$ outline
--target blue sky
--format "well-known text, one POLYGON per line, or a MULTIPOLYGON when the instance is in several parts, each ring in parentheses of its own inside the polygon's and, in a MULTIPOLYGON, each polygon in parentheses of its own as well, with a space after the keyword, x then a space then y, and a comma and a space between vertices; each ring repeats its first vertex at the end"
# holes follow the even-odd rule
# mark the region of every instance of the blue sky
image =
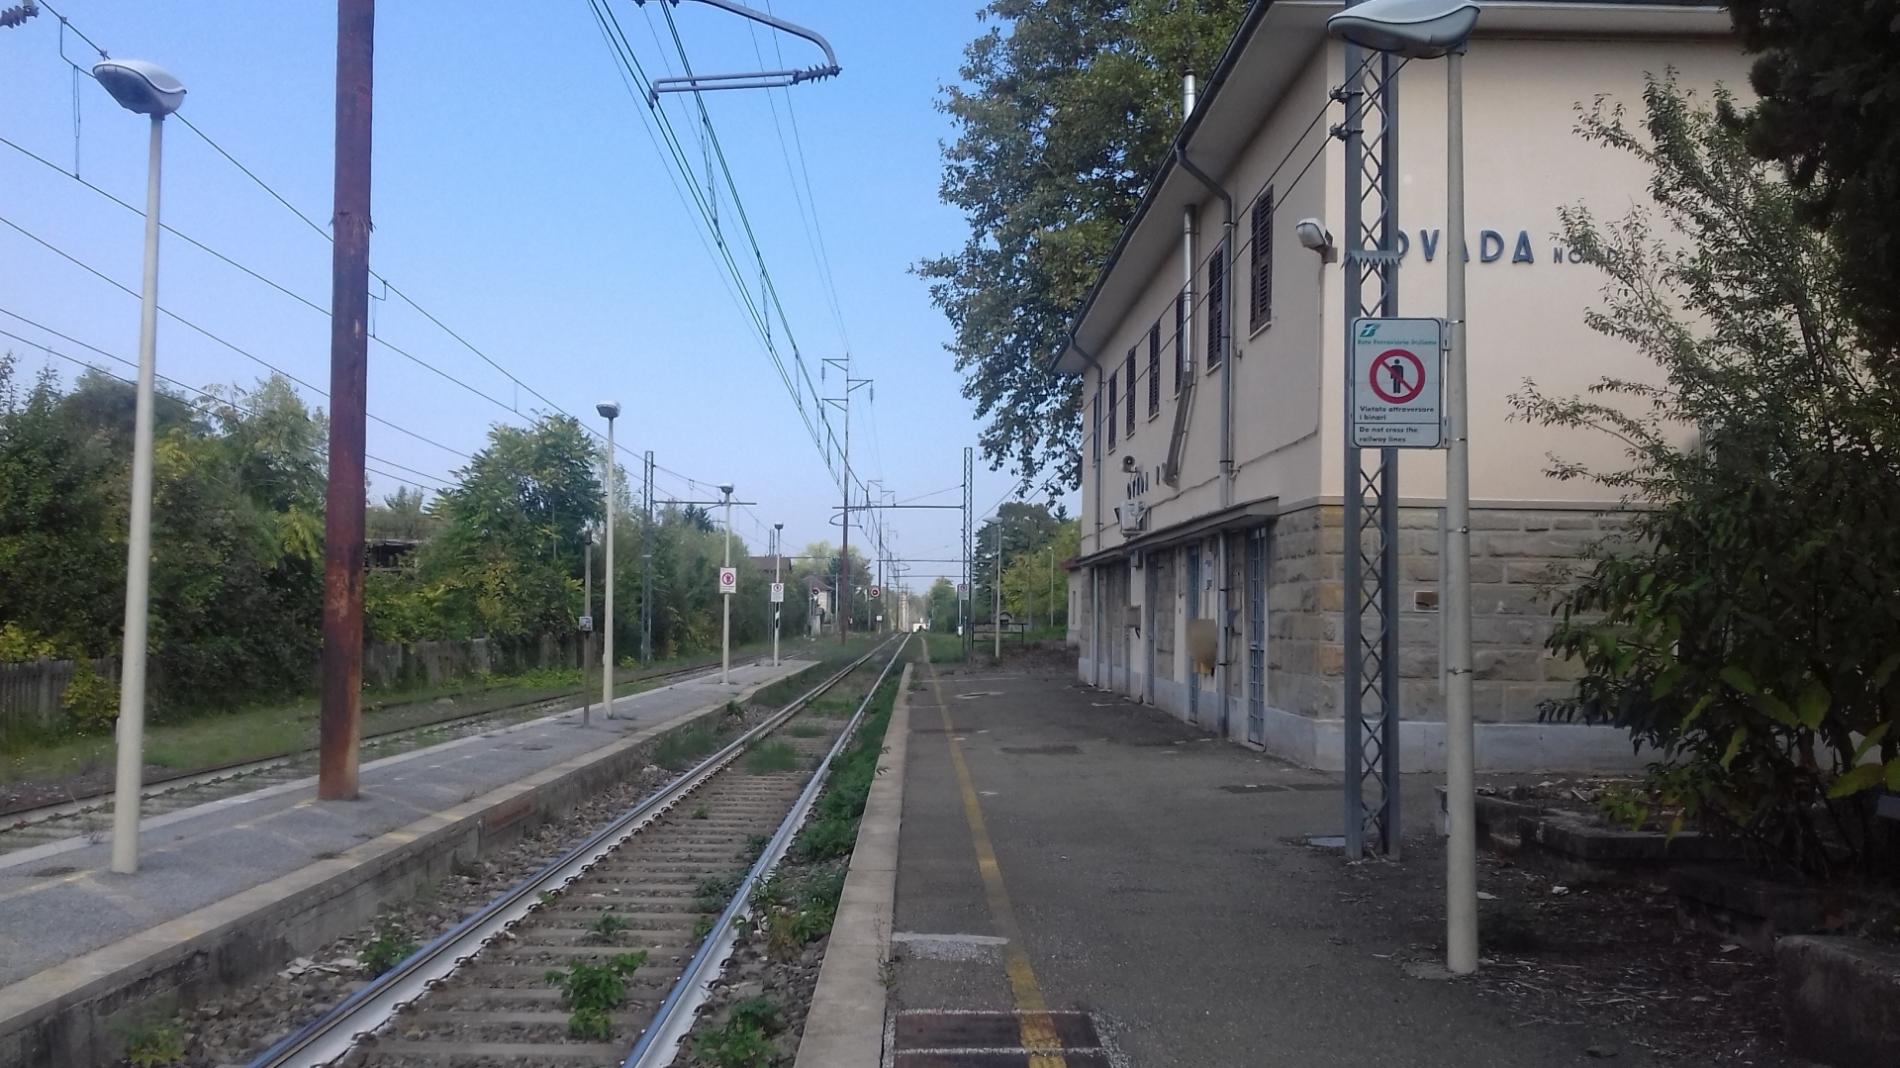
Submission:
MULTIPOLYGON (((835 485, 663 156, 654 147, 585 0, 543 5, 384 1, 377 17, 372 267, 502 367, 566 410, 590 416, 596 400, 621 400, 620 441, 705 484, 729 480, 756 505, 735 530, 762 552, 761 522, 784 521, 789 546, 829 537, 835 485)), ((960 242, 961 216, 938 202, 939 145, 952 131, 933 103, 980 27, 975 0, 936 0, 894 7, 869 0, 776 0, 774 11, 828 36, 845 73, 783 91, 708 93, 707 105, 799 348, 816 378, 822 357, 852 353, 854 374, 876 380, 853 414, 853 468, 908 499, 956 485, 977 426, 943 344, 950 330, 908 265, 960 242), (812 239, 800 213, 800 148, 841 314, 834 316, 812 239)), ((335 17, 331 3, 62 1, 54 6, 115 57, 148 58, 171 69, 190 89, 181 113, 311 218, 326 224, 331 202, 335 17)), ((59 21, 48 11, 0 37, 0 135, 134 204, 143 204, 146 127, 62 59, 59 21)), ((321 306, 329 305, 330 245, 189 130, 167 124, 163 217, 168 224, 321 306)), ((394 298, 372 301, 375 334, 503 403, 494 404, 373 343, 369 412, 448 447, 473 452, 489 427, 545 405, 394 298)), ((310 383, 328 387, 328 321, 324 316, 168 235, 162 253, 160 304, 310 383)), ((136 290, 142 220, 60 173, 0 144, 0 215, 136 290)), ((0 226, 0 306, 126 359, 136 358, 138 302, 6 226, 0 226)), ((755 69, 754 43, 775 64, 767 31, 703 4, 675 10, 688 55, 699 72, 755 69)), ((192 385, 251 382, 268 371, 228 348, 161 318, 158 371, 192 385)), ((639 60, 657 77, 678 67, 659 5, 610 0, 639 60)), ((895 512, 889 524, 901 556, 955 556, 956 512, 895 512)), ((369 452, 444 480, 462 458, 372 421, 369 452)), ((672 95, 664 104, 705 187, 691 97, 672 95)), ((721 188, 721 225, 757 291, 756 267, 721 188)), ((1013 483, 978 459, 976 508, 990 507, 1013 483)), ((3 314, 0 328, 100 363, 103 359, 3 314)), ((50 360, 70 376, 73 366, 2 337, 29 373, 50 360)), ((813 46, 790 37, 779 42, 789 66, 818 62, 813 46)), ((657 481, 661 497, 705 492, 665 473, 657 481)), ((64 56, 88 67, 96 56, 67 32, 64 56)), ((372 474, 373 496, 400 484, 372 474)), ((918 565, 917 586, 943 566, 918 565)), ((955 491, 920 503, 957 503, 955 491)), ((837 393, 835 370, 819 389, 837 393)))

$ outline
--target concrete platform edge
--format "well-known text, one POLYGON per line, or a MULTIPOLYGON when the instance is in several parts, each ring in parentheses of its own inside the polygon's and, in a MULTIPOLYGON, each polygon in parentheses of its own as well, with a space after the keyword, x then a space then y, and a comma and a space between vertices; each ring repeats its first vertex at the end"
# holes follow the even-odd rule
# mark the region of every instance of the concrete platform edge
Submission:
POLYGON ((906 663, 884 740, 884 753, 871 786, 834 923, 793 1068, 878 1068, 883 1062, 884 1025, 889 991, 883 979, 894 918, 896 877, 909 726, 909 697, 913 666, 906 663))
MULTIPOLYGON (((403 895, 415 884, 448 874, 453 864, 510 842, 563 808, 570 800, 623 773, 641 744, 664 732, 723 708, 725 697, 382 835, 354 848, 0 988, 0 1064, 74 1066, 107 1063, 118 1056, 112 1027, 132 1014, 154 1008, 169 1012, 181 995, 203 997, 241 984, 366 923, 387 899, 403 895)), ((742 702, 777 679, 743 690, 735 699, 742 702)))

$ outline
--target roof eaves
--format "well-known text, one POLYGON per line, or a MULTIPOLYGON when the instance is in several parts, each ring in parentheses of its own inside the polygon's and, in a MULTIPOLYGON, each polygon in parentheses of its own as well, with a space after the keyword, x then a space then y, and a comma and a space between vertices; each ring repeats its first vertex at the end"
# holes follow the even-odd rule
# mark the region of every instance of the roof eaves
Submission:
POLYGON ((1248 8, 1227 47, 1209 75, 1206 85, 1197 95, 1195 108, 1182 125, 1160 165, 1146 186, 1142 200, 1124 227, 1109 255, 1098 270, 1095 281, 1078 313, 1072 317, 1067 338, 1061 348, 1049 358, 1048 369, 1055 372, 1058 361, 1074 346, 1075 331, 1093 309, 1100 292, 1113 268, 1152 207, 1162 188, 1219 92, 1233 70, 1252 35, 1274 0, 1256 0, 1248 8))

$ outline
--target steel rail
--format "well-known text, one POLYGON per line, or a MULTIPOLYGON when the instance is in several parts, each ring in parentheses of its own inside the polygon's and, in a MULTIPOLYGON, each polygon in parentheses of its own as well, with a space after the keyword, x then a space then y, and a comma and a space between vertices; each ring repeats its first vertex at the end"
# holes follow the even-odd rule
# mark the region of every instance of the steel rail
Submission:
POLYGON ((567 885, 674 807, 734 761, 741 753, 868 662, 895 638, 882 643, 804 693, 657 792, 602 827, 579 844, 318 1017, 281 1040, 251 1061, 247 1068, 318 1068, 333 1064, 390 1021, 398 1011, 450 977, 463 964, 541 905, 540 894, 567 885))
POLYGON ((753 890, 777 868, 823 787, 833 761, 853 739, 869 707, 907 645, 911 631, 899 635, 898 646, 827 753, 760 857, 756 860, 702 944, 623 1063, 621 1068, 664 1068, 673 1062, 714 980, 718 978, 738 939, 741 922, 751 921, 753 890))

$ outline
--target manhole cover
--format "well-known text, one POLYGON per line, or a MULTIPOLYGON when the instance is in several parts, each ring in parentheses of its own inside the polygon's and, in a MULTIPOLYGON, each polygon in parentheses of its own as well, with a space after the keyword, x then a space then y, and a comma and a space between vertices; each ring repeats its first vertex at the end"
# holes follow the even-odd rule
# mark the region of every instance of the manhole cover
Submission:
POLYGON ((1028 746, 1004 746, 999 748, 1005 753, 1025 755, 1076 755, 1081 752, 1078 746, 1065 744, 1056 745, 1028 746))

